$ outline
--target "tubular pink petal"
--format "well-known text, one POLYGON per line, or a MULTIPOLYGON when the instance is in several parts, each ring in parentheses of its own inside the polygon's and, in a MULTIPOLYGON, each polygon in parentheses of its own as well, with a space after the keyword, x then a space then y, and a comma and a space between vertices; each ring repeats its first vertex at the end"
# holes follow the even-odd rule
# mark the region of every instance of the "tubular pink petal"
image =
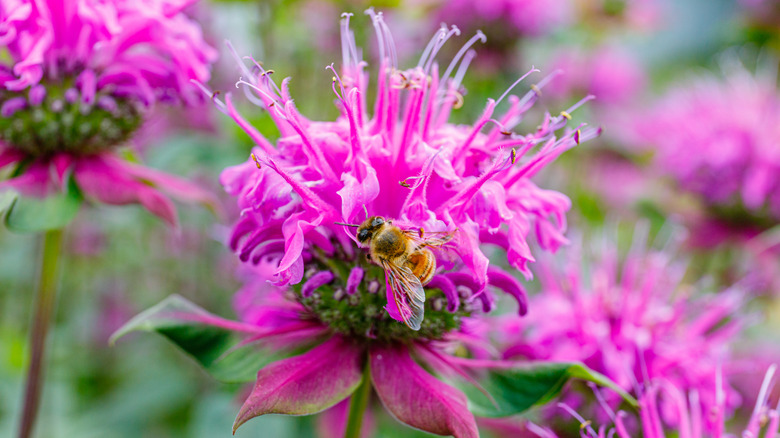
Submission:
POLYGON ((660 384, 660 388, 664 390, 672 399, 672 403, 677 410, 678 428, 679 438, 699 438, 692 435, 690 416, 687 406, 687 401, 683 393, 674 385, 667 381, 662 381, 660 384))
POLYGON ((419 62, 418 60, 417 68, 422 68, 427 61, 433 51, 435 46, 439 45, 440 41, 446 37, 448 30, 446 24, 442 23, 429 41, 422 53, 419 62))
POLYGON ((362 281, 364 274, 364 270, 358 266, 354 266, 351 270, 346 283, 346 293, 350 295, 354 295, 362 281))
MULTIPOLYGON (((386 275, 385 284, 385 291, 387 303, 384 307, 390 317, 397 321, 404 321, 402 314, 402 308, 400 308, 393 294, 393 290, 390 284, 390 279, 386 275)), ((406 303, 407 301, 405 294, 398 299, 403 303, 406 303)))
POLYGON ((631 438, 631 434, 630 436, 622 419, 628 415, 623 411, 618 411, 616 415, 615 422, 615 427, 617 434, 619 438, 631 438))
MULTIPOLYGON (((446 85, 450 75, 455 67, 464 55, 469 52, 472 46, 478 41, 484 43, 488 40, 481 30, 477 30, 475 35, 464 44, 454 57, 443 74, 440 82, 446 85)), ((470 59, 466 59, 461 65, 465 65, 468 66, 470 59)), ((457 80, 453 82, 457 85, 461 82, 457 80)), ((456 76, 463 76, 460 74, 456 76)))
POLYGON ((514 87, 515 87, 527 77, 531 74, 535 72, 539 72, 541 71, 532 66, 530 70, 519 78, 508 88, 505 91, 496 101, 495 104, 496 106, 502 102, 505 97, 509 94, 514 87))
POLYGON ((455 35, 460 35, 460 31, 454 24, 448 31, 445 25, 442 25, 441 31, 433 38, 432 42, 434 43, 429 52, 424 52, 417 67, 423 67, 423 72, 427 75, 430 71, 431 67, 439 51, 450 38, 455 35))
POLYGON ((427 285, 430 288, 436 288, 440 289, 447 299, 447 310, 450 312, 455 312, 460 306, 460 301, 455 284, 447 277, 443 275, 435 275, 427 285))
POLYGON ((292 101, 287 101, 284 106, 287 121, 290 125, 300 137, 305 149, 307 149, 308 153, 312 154, 319 165, 315 167, 324 177, 332 181, 338 181, 337 177, 318 144, 311 139, 309 135, 303 127, 299 119, 297 111, 294 107, 292 101))
POLYGON ((309 188, 301 184, 288 173, 278 167, 277 163, 271 157, 265 157, 264 162, 285 180, 300 197, 304 200, 304 204, 315 208, 324 214, 327 219, 334 219, 338 217, 338 213, 333 208, 333 207, 324 201, 309 188))
POLYGON ((471 132, 464 142, 457 148, 459 149, 456 163, 462 163, 469 148, 481 130, 490 120, 495 109, 496 103, 493 99, 488 99, 486 107, 482 114, 475 123, 471 132))
POLYGON ((273 154, 275 147, 269 143, 267 139, 241 116, 232 103, 232 97, 230 93, 225 94, 225 102, 227 114, 244 130, 255 143, 259 147, 267 154, 273 154))
POLYGON ((513 276, 496 267, 488 267, 488 283, 491 285, 496 287, 513 296, 518 303, 518 313, 522 316, 526 314, 528 310, 528 299, 524 288, 513 276))
POLYGON ((750 419, 745 432, 750 434, 750 436, 758 438, 760 432, 761 424, 765 419, 762 419, 762 411, 767 403, 768 393, 771 389, 775 372, 777 367, 775 364, 772 364, 767 371, 762 382, 750 419))
POLYGON ((27 99, 23 97, 13 97, 4 101, 0 107, 0 116, 5 117, 11 117, 15 113, 27 107, 27 99))
POLYGON ((563 409, 573 417, 580 423, 580 430, 581 436, 585 437, 586 431, 589 437, 596 438, 599 436, 592 427, 590 421, 586 421, 584 418, 568 405, 564 403, 558 403, 557 406, 562 409, 563 409))
POLYGON ((510 168, 513 162, 511 153, 507 153, 504 157, 496 158, 490 168, 484 172, 481 176, 463 188, 456 194, 448 199, 445 203, 436 208, 436 213, 440 214, 445 211, 454 210, 459 208, 461 213, 467 204, 485 183, 499 173, 510 168))
POLYGON ((301 291, 301 295, 304 297, 310 297, 316 289, 329 283, 334 279, 333 273, 329 271, 322 271, 315 274, 308 280, 303 284, 301 291))
MULTIPOLYGON (((301 255, 304 244, 304 235, 321 224, 323 219, 322 215, 311 218, 304 212, 300 212, 292 215, 285 220, 282 229, 283 234, 285 238, 285 250, 284 255, 277 269, 276 274, 280 275, 284 285, 293 278, 300 279, 298 274, 302 274, 302 263, 301 255), (295 275, 291 276, 293 274, 292 267, 296 268, 295 275)), ((298 281, 292 281, 293 285, 298 281)))

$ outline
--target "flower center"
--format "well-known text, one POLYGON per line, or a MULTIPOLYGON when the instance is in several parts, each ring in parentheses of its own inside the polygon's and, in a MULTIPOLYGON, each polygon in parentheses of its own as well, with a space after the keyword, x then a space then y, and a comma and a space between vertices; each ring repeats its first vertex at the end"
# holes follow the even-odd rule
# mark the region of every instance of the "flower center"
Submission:
POLYGON ((19 92, 0 90, 0 99, 3 103, 0 109, 0 140, 12 147, 34 157, 49 156, 58 153, 81 155, 95 154, 116 146, 127 140, 142 122, 142 110, 134 101, 103 91, 97 91, 90 95, 80 92, 73 76, 57 82, 36 85, 19 92))
POLYGON ((348 337, 369 339, 381 342, 406 342, 418 339, 434 340, 443 338, 445 334, 460 327, 462 318, 471 314, 471 305, 462 299, 455 311, 448 311, 447 299, 440 289, 425 287, 426 296, 424 316, 419 332, 412 330, 402 322, 393 319, 384 308, 387 304, 385 274, 383 269, 367 261, 365 250, 357 249, 354 257, 347 257, 342 253, 329 257, 321 253, 315 255, 309 263, 303 281, 294 287, 294 298, 303 305, 312 316, 336 332, 348 337), (356 268, 363 272, 357 283, 350 281, 350 276, 356 268))

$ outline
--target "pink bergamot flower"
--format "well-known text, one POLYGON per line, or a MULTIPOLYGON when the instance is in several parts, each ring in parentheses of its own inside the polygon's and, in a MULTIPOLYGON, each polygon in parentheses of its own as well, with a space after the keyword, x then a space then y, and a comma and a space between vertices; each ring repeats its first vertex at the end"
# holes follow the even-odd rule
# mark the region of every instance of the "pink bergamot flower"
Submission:
MULTIPOLYGON (((237 197, 242 213, 230 236, 230 245, 248 266, 247 287, 237 296, 237 307, 251 338, 276 351, 307 345, 313 348, 261 368, 254 388, 236 420, 236 427, 256 415, 271 413, 310 414, 329 408, 349 397, 360 399, 372 387, 387 410, 404 423, 436 434, 477 437, 477 427, 463 392, 437 379, 419 361, 439 375, 455 375, 473 380, 465 370, 497 365, 495 352, 483 338, 488 332, 478 316, 494 309, 496 289, 514 297, 519 315, 527 312, 525 289, 512 273, 515 269, 530 279, 531 238, 543 249, 554 250, 565 243, 566 213, 571 205, 566 195, 537 187, 530 178, 564 151, 598 134, 598 129, 566 126, 578 104, 556 115, 546 114, 536 130, 525 135, 511 132, 536 100, 546 78, 521 97, 505 95, 491 100, 473 126, 448 123, 449 114, 465 101, 460 82, 474 54, 470 48, 482 35, 471 38, 442 73, 435 60, 438 51, 459 29, 442 27, 430 42, 416 66, 400 70, 392 38, 380 14, 369 10, 377 35, 380 61, 373 112, 368 110, 368 74, 349 27, 350 13, 342 19, 343 64, 340 72, 329 66, 339 117, 331 122, 309 120, 297 111, 289 90, 289 78, 276 85, 271 72, 252 60, 251 68, 238 58, 244 74, 238 84, 250 100, 268 111, 282 136, 272 145, 237 111, 230 93, 221 98, 204 87, 204 91, 258 143, 251 160, 223 171, 222 179, 227 191, 237 197), (450 237, 432 250, 437 265, 417 304, 386 268, 366 259, 365 236, 340 223, 360 224, 370 216, 370 224, 390 223, 409 234, 411 246, 428 235, 450 237), (401 324, 406 309, 416 304, 425 309, 419 326, 401 324), (489 262, 487 245, 494 247, 512 270, 501 269, 489 262), (473 352, 468 360, 455 354, 461 347, 473 352), (494 115, 502 102, 508 107, 500 117, 494 115)), ((419 285, 420 280, 406 276, 402 281, 419 285)))
POLYGON ((0 189, 12 189, 23 195, 41 197, 64 190, 71 175, 83 195, 88 199, 109 204, 140 203, 147 209, 172 224, 177 221, 173 204, 158 189, 186 200, 206 201, 209 195, 183 180, 125 161, 114 150, 128 141, 155 104, 194 103, 203 99, 191 80, 208 81, 210 66, 218 53, 203 40, 201 28, 182 11, 193 1, 183 0, 170 1, 152 0, 139 4, 133 1, 53 0, 42 1, 12 0, 0 4, 0 40, 8 55, 0 63, 0 169, 11 167, 11 178, 0 183, 0 189))

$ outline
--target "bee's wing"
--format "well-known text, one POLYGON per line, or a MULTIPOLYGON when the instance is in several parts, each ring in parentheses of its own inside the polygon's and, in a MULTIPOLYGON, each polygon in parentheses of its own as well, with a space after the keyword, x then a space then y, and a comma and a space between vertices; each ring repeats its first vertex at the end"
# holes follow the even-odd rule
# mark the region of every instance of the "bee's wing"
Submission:
POLYGON ((419 330, 424 316, 424 307, 425 295, 423 287, 420 281, 409 268, 397 265, 389 260, 381 259, 381 263, 384 269, 393 298, 403 320, 406 325, 413 330, 419 330))
POLYGON ((457 230, 449 231, 430 232, 426 231, 420 231, 420 229, 408 229, 403 231, 406 237, 410 239, 418 248, 423 247, 438 247, 443 245, 452 240, 454 235, 457 230))

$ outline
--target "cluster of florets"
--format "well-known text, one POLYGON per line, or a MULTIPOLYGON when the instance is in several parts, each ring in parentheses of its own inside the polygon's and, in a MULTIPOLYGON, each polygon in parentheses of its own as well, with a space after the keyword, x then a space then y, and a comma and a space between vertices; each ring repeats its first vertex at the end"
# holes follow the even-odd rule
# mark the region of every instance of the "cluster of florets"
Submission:
MULTIPOLYGON (((606 375, 628 392, 636 390, 638 381, 661 380, 687 391, 696 391, 705 410, 716 407, 715 376, 729 359, 729 346, 744 325, 744 318, 737 316, 742 304, 741 291, 735 288, 707 296, 694 297, 690 293, 697 288, 683 282, 687 264, 676 258, 673 251, 648 250, 644 248, 645 239, 640 236, 624 259, 618 256, 615 242, 591 246, 595 253, 572 254, 568 262, 555 269, 555 263, 545 263, 540 272, 541 293, 532 297, 530 303, 534 310, 525 320, 512 319, 500 324, 505 359, 577 360, 606 375)), ((738 396, 724 385, 725 407, 733 407, 738 396)))
MULTIPOLYGON (((557 406, 572 415, 580 424, 580 436, 584 438, 602 438, 615 436, 619 438, 632 438, 638 434, 630 425, 638 422, 638 428, 645 438, 662 438, 668 435, 694 438, 730 436, 740 436, 746 438, 755 438, 762 435, 768 438, 775 437, 780 429, 780 405, 774 408, 770 404, 770 397, 774 383, 774 375, 777 367, 773 364, 766 372, 749 419, 739 435, 726 433, 726 398, 720 374, 716 375, 711 391, 716 394, 715 403, 709 411, 703 411, 699 401, 699 394, 695 391, 687 391, 683 388, 663 379, 652 380, 647 382, 639 397, 640 414, 635 420, 627 411, 620 410, 616 412, 606 404, 602 405, 606 414, 612 421, 612 425, 603 424, 596 429, 592 422, 586 419, 569 406, 561 402, 557 406), (674 425, 665 425, 663 418, 671 412, 674 419, 674 425), (670 406, 665 411, 662 406, 670 406)), ((557 438, 556 432, 548 428, 529 423, 527 429, 540 438, 557 438)), ((594 389, 600 399, 598 390, 594 389)))
MULTIPOLYGON (((555 116, 547 114, 537 130, 526 135, 510 132, 537 99, 539 90, 549 79, 544 79, 522 97, 508 96, 508 108, 501 118, 492 116, 509 92, 497 100, 490 99, 481 117, 471 127, 447 123, 451 111, 462 104, 461 80, 474 54, 470 46, 484 37, 479 33, 466 44, 442 75, 433 59, 448 39, 460 31, 442 26, 430 43, 415 68, 399 70, 392 38, 380 15, 371 12, 380 47, 380 62, 373 116, 366 109, 368 77, 348 26, 349 15, 342 20, 344 60, 340 75, 332 68, 334 93, 341 116, 334 122, 309 121, 296 110, 288 90, 288 78, 279 87, 257 62, 250 69, 239 60, 244 75, 239 83, 250 100, 269 111, 282 136, 273 146, 236 111, 230 95, 216 102, 258 143, 252 160, 224 171, 221 179, 228 192, 237 197, 242 213, 229 242, 244 262, 272 264, 275 268, 268 278, 279 285, 299 285, 303 303, 321 314, 337 304, 312 291, 325 288, 340 296, 350 296, 357 284, 381 284, 380 295, 385 295, 385 274, 375 266, 359 262, 365 255, 352 230, 335 223, 361 223, 368 215, 389 218, 401 229, 420 229, 453 233, 453 240, 435 251, 440 268, 429 284, 429 311, 460 312, 491 311, 495 300, 490 285, 516 297, 521 315, 527 311, 523 287, 513 276, 489 263, 482 244, 493 244, 505 250, 508 264, 530 278, 529 262, 534 260, 528 240, 534 234, 539 246, 550 251, 565 243, 566 213, 571 203, 563 194, 538 188, 530 178, 564 151, 598 134, 597 129, 566 128, 570 115, 582 102, 555 116)), ((386 310, 393 319, 402 319, 389 291, 386 310)), ((448 329, 453 319, 448 316, 434 324, 448 329)))
POLYGON ((189 80, 208 80, 210 64, 216 57, 216 52, 203 39, 199 25, 187 17, 182 11, 191 1, 146 1, 141 7, 134 1, 24 1, 3 2, 0 8, 0 41, 7 49, 10 61, 0 61, 0 94, 1 106, 0 140, 29 156, 50 156, 57 153, 93 154, 122 143, 141 124, 143 112, 156 102, 192 102, 201 99, 189 80))
POLYGON ((742 66, 734 67, 724 80, 707 76, 673 89, 646 113, 640 114, 632 127, 636 143, 655 152, 655 168, 662 174, 670 176, 681 187, 700 196, 715 216, 728 222, 749 220, 764 227, 780 221, 780 103, 780 93, 777 89, 776 78, 750 74, 742 66))

